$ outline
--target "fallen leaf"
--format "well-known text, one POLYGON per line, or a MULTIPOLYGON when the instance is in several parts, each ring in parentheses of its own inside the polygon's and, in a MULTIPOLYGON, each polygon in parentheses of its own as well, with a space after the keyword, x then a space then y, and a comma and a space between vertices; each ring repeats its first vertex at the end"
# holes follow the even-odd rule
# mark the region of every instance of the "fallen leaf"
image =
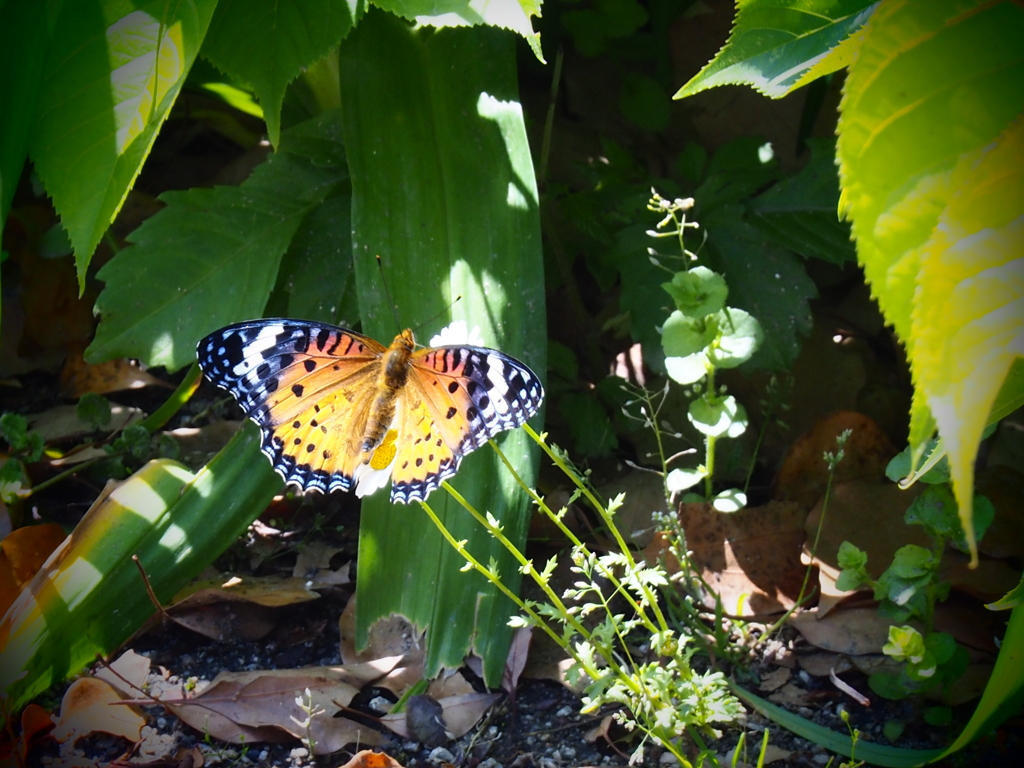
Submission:
MULTIPOLYGON (((506 660, 501 686, 505 691, 511 694, 515 691, 520 677, 527 663, 532 635, 532 627, 519 627, 514 631, 506 660)), ((472 655, 466 659, 467 666, 480 678, 484 678, 483 662, 480 656, 472 655)))
MULTIPOLYGON (((852 656, 879 653, 888 640, 889 620, 881 618, 875 607, 861 607, 834 611, 819 620, 816 608, 791 615, 789 621, 809 643, 824 650, 852 656)), ((924 628, 914 620, 908 623, 920 631, 924 628)))
POLYGON ((798 707, 807 706, 812 703, 812 699, 808 691, 796 685, 791 681, 781 688, 769 695, 767 699, 772 702, 781 706, 790 707, 798 707))
POLYGON ((142 727, 147 721, 130 706, 117 705, 121 698, 117 691, 106 682, 93 678, 82 678, 72 683, 62 698, 61 710, 52 734, 53 738, 61 744, 70 740, 72 744, 79 738, 95 732, 102 732, 122 737, 133 743, 140 741, 142 727))
MULTIPOLYGON (((709 504, 685 503, 680 505, 679 520, 687 535, 687 545, 692 552, 691 560, 709 586, 720 597, 726 614, 742 616, 766 615, 783 611, 793 606, 799 595, 805 572, 798 555, 805 536, 803 529, 805 511, 795 503, 771 502, 764 507, 744 509, 734 513, 720 513, 709 504)), ((649 562, 656 562, 655 550, 660 536, 644 551, 649 562)), ((679 567, 671 563, 670 571, 679 567)))
POLYGON ((442 673, 440 676, 431 682, 427 689, 427 694, 438 700, 474 692, 473 686, 458 669, 442 673))
POLYGON ((170 384, 152 375, 127 359, 110 360, 93 365, 85 362, 83 355, 84 344, 70 348, 60 375, 61 395, 71 398, 78 398, 87 393, 104 394, 126 390, 140 389, 149 386, 158 386, 166 388, 173 388, 170 384))
POLYGON ((108 683, 124 698, 133 699, 149 697, 142 689, 147 679, 151 666, 151 661, 148 657, 140 655, 129 649, 108 666, 100 666, 93 676, 108 683))
MULTIPOLYGON (((76 407, 72 405, 59 405, 41 413, 26 415, 29 428, 40 433, 47 444, 81 437, 93 434, 96 430, 94 426, 78 418, 76 407)), ((121 431, 127 426, 141 421, 145 415, 140 409, 111 404, 111 421, 101 429, 104 433, 111 433, 121 431)))
POLYGON ((751 739, 741 753, 746 760, 735 758, 736 747, 730 749, 721 765, 749 768, 754 765, 769 764, 776 761, 788 759, 793 752, 778 747, 769 743, 762 753, 760 743, 751 739))
POLYGON ((853 411, 837 411, 818 420, 811 430, 799 437, 790 448, 777 477, 775 499, 782 501, 795 501, 807 509, 814 507, 822 497, 829 481, 829 471, 823 456, 826 452, 835 454, 838 450, 835 438, 846 429, 853 430, 844 447, 844 457, 835 470, 832 485, 857 479, 870 482, 882 482, 885 478, 885 468, 888 462, 897 452, 887 436, 870 417, 853 411))
POLYGON ((826 652, 798 655, 799 666, 811 675, 817 677, 828 677, 833 670, 839 675, 854 667, 848 657, 841 654, 826 652))
POLYGON ((216 738, 234 743, 250 743, 254 741, 285 741, 291 739, 312 739, 315 743, 314 754, 327 754, 338 751, 353 742, 372 746, 380 743, 380 734, 372 729, 336 715, 344 709, 363 686, 377 680, 385 671, 371 665, 352 666, 314 667, 291 670, 261 670, 237 673, 221 672, 206 688, 190 699, 161 702, 186 723, 216 738), (311 718, 300 703, 318 713, 311 718), (308 729, 303 723, 309 719, 308 729))
POLYGON ((352 759, 339 768, 403 768, 403 766, 385 753, 379 753, 368 750, 361 750, 355 754, 352 759))
POLYGON ((791 670, 785 667, 779 667, 773 671, 762 676, 758 687, 760 691, 770 692, 779 688, 787 682, 792 675, 791 670))
POLYGON ((378 620, 369 629, 367 647, 358 653, 355 647, 355 622, 356 598, 353 594, 339 618, 341 659, 347 664, 367 663, 379 659, 398 657, 402 659, 401 663, 376 684, 401 696, 413 685, 423 679, 423 649, 420 635, 405 617, 395 614, 378 620))
POLYGON ((62 526, 54 523, 44 523, 44 524, 24 526, 13 531, 0 542, 0 548, 8 559, 16 586, 19 590, 33 578, 53 551, 66 539, 67 535, 62 526))

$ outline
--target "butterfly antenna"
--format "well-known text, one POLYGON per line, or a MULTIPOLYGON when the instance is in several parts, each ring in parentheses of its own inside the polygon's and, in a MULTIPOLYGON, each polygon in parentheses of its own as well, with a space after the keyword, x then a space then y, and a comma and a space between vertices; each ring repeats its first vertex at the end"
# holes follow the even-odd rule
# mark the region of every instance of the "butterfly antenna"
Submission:
POLYGON ((376 257, 377 264, 385 294, 392 309, 396 321, 397 329, 402 332, 403 326, 398 314, 396 305, 390 293, 383 269, 381 256, 378 254, 376 257))
POLYGON ((450 317, 452 307, 463 298, 461 294, 454 298, 444 310, 442 310, 424 322, 415 330, 418 331, 436 320, 440 317, 447 314, 450 317))

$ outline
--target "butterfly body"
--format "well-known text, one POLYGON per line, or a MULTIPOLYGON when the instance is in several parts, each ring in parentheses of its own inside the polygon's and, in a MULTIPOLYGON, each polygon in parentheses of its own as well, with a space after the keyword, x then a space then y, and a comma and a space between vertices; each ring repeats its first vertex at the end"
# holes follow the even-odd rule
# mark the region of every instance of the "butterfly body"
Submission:
POLYGON ((355 490, 363 496, 392 481, 391 501, 408 502, 424 498, 457 470, 461 458, 500 432, 520 425, 538 411, 544 393, 538 377, 519 361, 493 349, 464 345, 416 349, 412 331, 405 330, 387 347, 366 336, 344 328, 296 320, 269 319, 231 325, 205 337, 196 349, 203 372, 217 385, 233 394, 245 413, 261 428, 261 449, 287 483, 305 491, 355 490))

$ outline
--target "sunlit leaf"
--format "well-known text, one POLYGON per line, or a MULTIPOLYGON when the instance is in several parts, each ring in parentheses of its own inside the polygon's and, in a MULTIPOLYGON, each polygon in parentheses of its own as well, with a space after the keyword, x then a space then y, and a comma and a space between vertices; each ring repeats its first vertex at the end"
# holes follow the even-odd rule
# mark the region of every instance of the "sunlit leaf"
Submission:
MULTIPOLYGON (((729 84, 748 84, 763 94, 776 98, 782 97, 791 91, 804 74, 824 58, 845 39, 860 28, 872 13, 871 0, 740 0, 734 26, 727 44, 709 64, 679 90, 674 98, 683 98, 715 86, 729 84)), ((831 72, 844 65, 841 59, 831 63, 831 72)))
POLYGON ((85 272, 97 243, 120 208, 180 90, 205 35, 216 1, 200 0, 170 4, 157 0, 138 3, 116 0, 101 3, 80 0, 64 2, 56 22, 30 148, 35 167, 53 201, 74 246, 80 284, 84 286, 85 272))

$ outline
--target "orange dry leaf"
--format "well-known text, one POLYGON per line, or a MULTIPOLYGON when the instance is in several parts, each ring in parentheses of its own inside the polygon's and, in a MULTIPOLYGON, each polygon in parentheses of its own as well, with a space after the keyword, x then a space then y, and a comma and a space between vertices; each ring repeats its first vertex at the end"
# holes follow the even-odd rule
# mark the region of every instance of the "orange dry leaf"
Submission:
POLYGON ((403 766, 385 753, 378 753, 367 750, 361 750, 354 755, 353 758, 339 768, 403 768, 403 766))
POLYGON ((63 697, 60 714, 52 734, 58 742, 76 741, 80 737, 96 732, 102 732, 122 737, 134 743, 140 741, 142 728, 146 720, 131 707, 118 704, 121 697, 107 682, 93 678, 83 678, 73 682, 63 697))
POLYGON ((160 386, 172 389, 170 384, 148 373, 126 359, 115 359, 92 365, 85 362, 83 355, 86 344, 82 343, 71 347, 60 374, 61 394, 66 397, 77 398, 87 393, 104 394, 126 390, 138 389, 148 386, 160 386))
POLYGON ((886 435, 871 418, 853 411, 837 411, 819 420, 810 431, 798 438, 789 451, 777 478, 775 498, 784 501, 796 501, 809 510, 822 496, 828 483, 828 467, 824 459, 824 453, 837 453, 836 437, 845 430, 852 430, 844 448, 844 457, 836 469, 832 483, 844 482, 856 479, 868 481, 883 481, 886 464, 897 452, 886 435))
POLYGON ((0 547, 10 563, 11 573, 18 589, 30 581, 52 552, 63 542, 67 535, 61 525, 50 523, 26 526, 13 531, 0 543, 0 547))

